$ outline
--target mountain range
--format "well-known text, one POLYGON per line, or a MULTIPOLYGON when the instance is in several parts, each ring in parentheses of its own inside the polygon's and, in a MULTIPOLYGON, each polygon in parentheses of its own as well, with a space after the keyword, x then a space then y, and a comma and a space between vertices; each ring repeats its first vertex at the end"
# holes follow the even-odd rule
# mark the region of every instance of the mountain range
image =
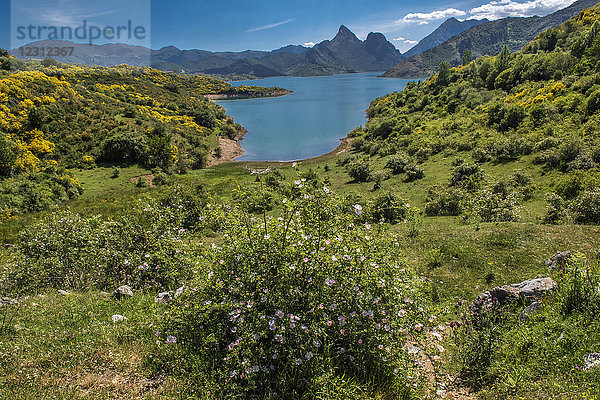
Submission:
MULTIPOLYGON (((369 71, 384 71, 396 65, 404 59, 399 50, 380 33, 370 33, 363 42, 345 26, 341 26, 336 36, 331 40, 326 40, 311 48, 289 45, 273 51, 213 52, 202 50, 181 50, 173 46, 164 47, 158 50, 152 50, 139 46, 130 46, 122 44, 84 45, 68 42, 47 40, 33 43, 28 46, 43 47, 58 47, 71 46, 75 48, 71 57, 56 57, 56 61, 105 66, 113 66, 119 64, 127 64, 135 66, 147 65, 149 60, 152 66, 160 70, 228 76, 234 75, 264 77, 289 75, 294 76, 312 76, 369 71)), ((19 49, 13 49, 10 53, 19 57, 19 49)))
POLYGON ((436 72, 441 62, 448 61, 451 65, 456 66, 462 62, 462 53, 467 49, 472 51, 473 58, 486 55, 497 55, 504 45, 508 45, 511 51, 517 51, 543 31, 563 23, 583 10, 596 4, 598 0, 579 0, 565 8, 543 17, 536 16, 523 18, 515 17, 509 17, 476 25, 455 36, 435 47, 409 57, 383 75, 384 77, 401 78, 424 78, 436 72))

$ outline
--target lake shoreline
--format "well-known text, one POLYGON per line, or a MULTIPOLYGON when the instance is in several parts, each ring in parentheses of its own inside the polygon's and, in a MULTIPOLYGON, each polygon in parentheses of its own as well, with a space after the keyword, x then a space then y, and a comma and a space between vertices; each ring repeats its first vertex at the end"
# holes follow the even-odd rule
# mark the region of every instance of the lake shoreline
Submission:
POLYGON ((294 93, 294 91, 285 89, 283 90, 279 90, 256 95, 232 94, 219 94, 205 95, 204 97, 208 100, 215 102, 219 101, 238 100, 258 99, 267 98, 273 98, 285 96, 294 93))

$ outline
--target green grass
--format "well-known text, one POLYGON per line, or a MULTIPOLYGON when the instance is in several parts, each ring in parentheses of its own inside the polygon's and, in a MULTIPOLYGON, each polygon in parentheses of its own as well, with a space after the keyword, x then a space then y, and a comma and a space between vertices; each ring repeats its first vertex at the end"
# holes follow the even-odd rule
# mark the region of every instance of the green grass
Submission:
POLYGON ((79 293, 63 296, 54 292, 20 301, 18 306, 0 307, 0 315, 6 318, 0 338, 0 399, 71 399, 84 398, 105 399, 122 398, 149 399, 172 398, 173 383, 170 379, 152 374, 145 364, 155 345, 154 331, 150 325, 159 310, 151 295, 136 293, 132 299, 112 300, 97 292, 79 293), (111 320, 114 313, 126 316, 126 321, 116 323, 111 320))

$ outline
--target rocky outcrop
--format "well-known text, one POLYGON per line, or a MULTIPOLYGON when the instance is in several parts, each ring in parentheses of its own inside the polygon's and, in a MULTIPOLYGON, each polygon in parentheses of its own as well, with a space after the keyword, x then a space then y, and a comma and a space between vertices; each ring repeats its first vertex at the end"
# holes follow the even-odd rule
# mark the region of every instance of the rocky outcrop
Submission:
POLYGON ((504 304, 521 300, 527 303, 535 302, 541 299, 544 295, 553 290, 557 287, 557 283, 551 278, 545 277, 528 280, 517 284, 500 286, 480 294, 475 301, 473 305, 474 309, 488 308, 497 303, 504 304))

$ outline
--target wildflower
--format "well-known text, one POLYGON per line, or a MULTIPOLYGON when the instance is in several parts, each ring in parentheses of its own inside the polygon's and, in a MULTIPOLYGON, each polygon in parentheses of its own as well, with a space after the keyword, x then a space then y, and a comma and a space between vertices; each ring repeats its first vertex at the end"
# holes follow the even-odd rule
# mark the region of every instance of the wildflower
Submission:
POLYGON ((375 323, 375 329, 377 329, 377 330, 381 329, 381 324, 377 323, 376 325, 375 323))
POLYGON ((175 344, 177 342, 177 338, 174 336, 171 335, 167 336, 165 343, 170 344, 175 344))
POLYGON ((221 259, 219 262, 221 265, 225 263, 225 261, 221 259))
POLYGON ((354 211, 356 214, 357 215, 361 215, 363 211, 363 209, 361 205, 357 204, 353 206, 354 211))
POLYGON ((368 231, 369 230, 371 229, 371 225, 367 223, 365 223, 365 227, 368 231))
POLYGON ((297 365, 301 365, 302 363, 302 359, 298 358, 296 359, 295 360, 295 364, 297 365))
POLYGON ((265 236, 264 234, 264 239, 267 240, 271 238, 272 237, 268 234, 266 234, 265 236))
POLYGON ((391 328, 389 324, 388 326, 387 323, 384 327, 385 332, 386 331, 390 331, 391 328))
POLYGON ((305 263, 309 261, 309 260, 306 256, 303 260, 305 263))
POLYGON ((378 345, 378 349, 383 350, 384 348, 383 344, 379 344, 381 345, 378 345))
POLYGON ((306 353, 306 356, 305 356, 307 360, 309 360, 313 357, 313 353, 311 352, 306 353))
POLYGON ((324 187, 323 189, 326 194, 329 194, 331 192, 329 188, 328 187, 324 187))
POLYGON ((353 356, 350 356, 349 359, 352 363, 355 359, 353 356))
POLYGON ((421 323, 417 323, 414 327, 415 330, 419 331, 423 328, 423 324, 421 323))
POLYGON ((398 316, 402 317, 406 315, 407 314, 405 310, 404 309, 400 309, 398 313, 398 316))
POLYGON ((329 320, 326 322, 327 326, 332 326, 333 322, 329 320))
POLYGON ((327 278, 325 281, 326 285, 328 286, 332 286, 337 282, 333 279, 327 278))
POLYGON ((112 321, 115 322, 120 322, 128 319, 122 315, 116 314, 112 316, 112 321))
POLYGON ((276 328, 275 322, 274 320, 270 320, 269 323, 269 329, 271 330, 275 330, 276 328))
POLYGON ((282 318, 284 315, 283 311, 279 310, 277 310, 275 314, 275 316, 279 317, 277 318, 282 318))
POLYGON ((285 342, 285 338, 281 334, 277 334, 275 337, 275 340, 280 343, 283 344, 285 342))
POLYGON ((359 345, 363 343, 362 339, 359 339, 357 342, 359 345))
POLYGON ((346 318, 344 316, 340 316, 339 315, 338 320, 340 326, 344 326, 346 323, 346 318))
POLYGON ((319 348, 321 345, 321 343, 317 340, 313 340, 313 343, 314 347, 319 348))

